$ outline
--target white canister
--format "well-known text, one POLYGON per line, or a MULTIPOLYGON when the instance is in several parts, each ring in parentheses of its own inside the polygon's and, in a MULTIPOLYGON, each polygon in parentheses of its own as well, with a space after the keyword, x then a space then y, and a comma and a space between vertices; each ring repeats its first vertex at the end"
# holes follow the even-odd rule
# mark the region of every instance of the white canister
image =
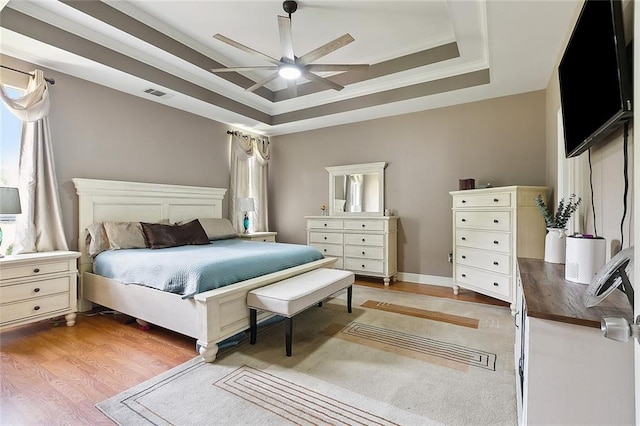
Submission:
POLYGON ((590 284, 593 278, 601 268, 605 265, 606 255, 606 240, 601 237, 568 236, 566 240, 565 280, 585 284, 590 284))

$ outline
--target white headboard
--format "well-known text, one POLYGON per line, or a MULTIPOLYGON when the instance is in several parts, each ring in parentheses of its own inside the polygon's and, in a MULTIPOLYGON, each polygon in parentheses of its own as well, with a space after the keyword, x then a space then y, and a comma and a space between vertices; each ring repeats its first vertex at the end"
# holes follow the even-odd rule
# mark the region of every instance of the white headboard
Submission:
POLYGON ((157 222, 162 219, 168 219, 170 223, 197 218, 222 218, 222 201, 227 190, 223 188, 216 188, 132 182, 75 178, 73 180, 79 199, 79 236, 78 247, 82 254, 80 262, 81 271, 91 271, 91 261, 87 253, 86 244, 86 228, 93 223, 108 221, 132 221, 157 222))

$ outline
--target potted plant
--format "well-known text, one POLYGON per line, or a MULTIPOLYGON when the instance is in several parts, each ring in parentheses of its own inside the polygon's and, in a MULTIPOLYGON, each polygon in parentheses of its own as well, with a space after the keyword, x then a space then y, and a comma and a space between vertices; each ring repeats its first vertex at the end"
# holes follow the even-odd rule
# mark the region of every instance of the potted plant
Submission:
POLYGON ((535 198, 535 202, 542 214, 548 231, 545 241, 545 252, 544 261, 552 263, 564 263, 566 252, 566 225, 571 216, 577 209, 581 202, 581 198, 572 193, 567 202, 563 197, 559 203, 555 214, 552 213, 542 199, 541 194, 535 198))

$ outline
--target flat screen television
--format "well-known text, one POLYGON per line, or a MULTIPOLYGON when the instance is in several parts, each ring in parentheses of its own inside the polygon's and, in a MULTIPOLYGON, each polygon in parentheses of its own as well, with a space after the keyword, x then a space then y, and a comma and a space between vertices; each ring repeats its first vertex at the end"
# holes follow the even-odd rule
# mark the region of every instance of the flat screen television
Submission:
POLYGON ((603 139, 632 116, 632 77, 624 37, 622 6, 620 0, 586 0, 580 14, 558 68, 565 144, 565 154, 567 158, 578 156, 597 142, 603 139))

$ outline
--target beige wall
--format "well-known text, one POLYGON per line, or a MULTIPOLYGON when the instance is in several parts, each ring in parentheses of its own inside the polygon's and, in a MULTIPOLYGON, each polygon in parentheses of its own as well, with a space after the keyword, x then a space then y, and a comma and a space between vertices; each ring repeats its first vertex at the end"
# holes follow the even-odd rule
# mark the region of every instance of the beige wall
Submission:
MULTIPOLYGON (((51 88, 51 109, 49 118, 66 235, 70 248, 77 248, 77 196, 71 179, 75 177, 219 187, 227 188, 229 181, 227 126, 220 123, 63 74, 45 69, 45 76, 55 78, 56 82, 51 88)), ((3 56, 2 63, 18 69, 33 70, 35 66, 3 56)), ((19 74, 4 72, 6 76, 19 74)))
POLYGON ((386 161, 386 207, 392 209, 400 217, 398 239, 400 272, 451 278, 452 270, 446 256, 452 248, 451 198, 447 192, 458 189, 458 179, 474 177, 477 185, 489 182, 494 186, 515 185, 543 185, 545 181, 545 91, 530 93, 376 120, 281 136, 272 138, 272 160, 270 168, 270 229, 278 232, 279 241, 306 243, 305 216, 318 214, 320 205, 328 203, 328 175, 325 166, 386 161))

